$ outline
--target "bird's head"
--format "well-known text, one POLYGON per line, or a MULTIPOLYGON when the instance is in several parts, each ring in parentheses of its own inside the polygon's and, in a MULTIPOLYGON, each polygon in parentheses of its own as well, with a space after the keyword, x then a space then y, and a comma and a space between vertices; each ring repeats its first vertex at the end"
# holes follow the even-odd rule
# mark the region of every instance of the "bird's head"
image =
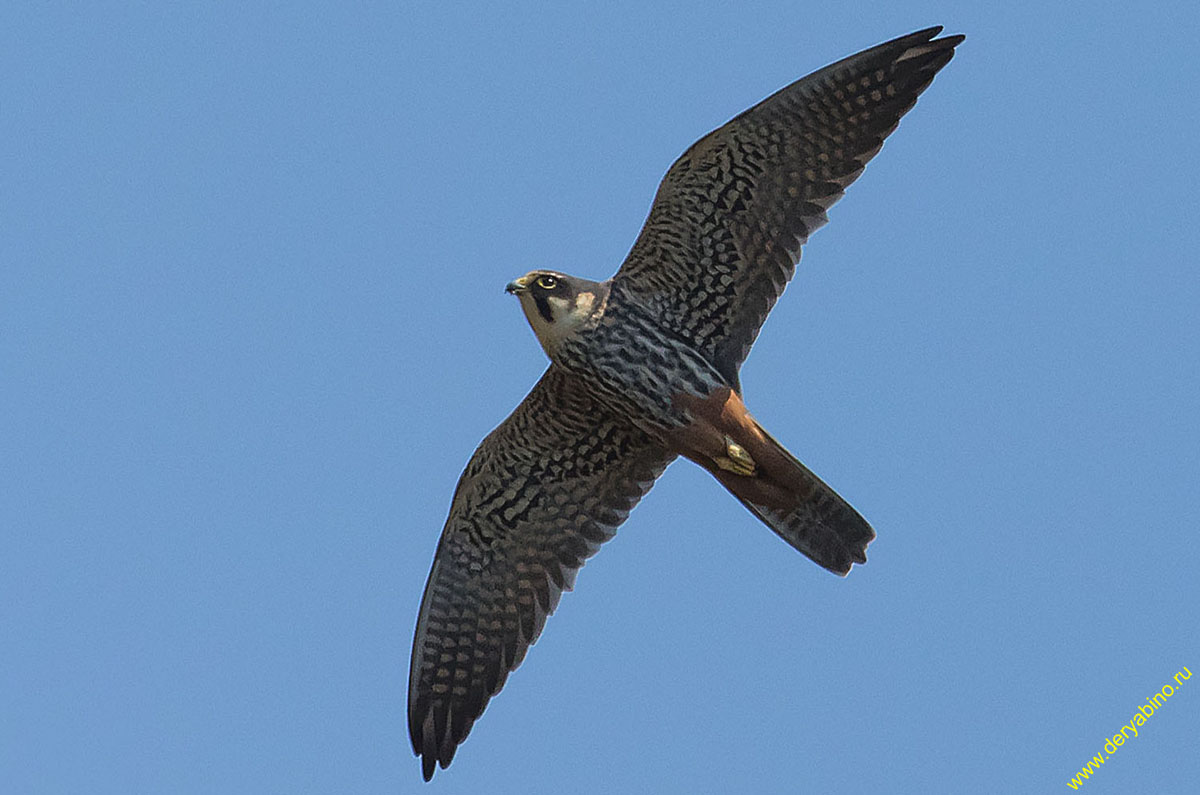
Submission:
POLYGON ((603 310, 608 291, 608 283, 599 283, 548 270, 534 270, 508 284, 505 291, 517 296, 527 319, 547 355, 552 359, 559 344, 575 332, 584 324, 603 310))

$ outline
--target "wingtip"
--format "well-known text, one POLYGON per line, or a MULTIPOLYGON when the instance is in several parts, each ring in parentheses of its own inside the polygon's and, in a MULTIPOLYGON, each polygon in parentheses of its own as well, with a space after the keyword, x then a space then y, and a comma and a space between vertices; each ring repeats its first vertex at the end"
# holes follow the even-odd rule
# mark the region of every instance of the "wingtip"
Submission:
POLYGON ((425 782, 431 781, 438 766, 445 770, 449 765, 454 752, 451 753, 450 758, 442 758, 434 751, 429 750, 415 754, 420 758, 422 771, 422 776, 425 782))
POLYGON ((930 43, 940 45, 939 49, 952 51, 966 39, 965 34, 955 34, 930 41, 930 43))
POLYGON ((888 44, 893 45, 903 45, 904 48, 896 59, 897 62, 923 57, 936 53, 948 53, 951 57, 955 48, 966 39, 964 34, 956 34, 939 38, 933 38, 942 30, 941 25, 901 37, 888 44))
POLYGON ((953 48, 966 39, 965 34, 953 34, 937 38, 944 31, 944 26, 938 25, 916 31, 897 38, 887 43, 892 45, 903 43, 911 47, 920 47, 924 49, 934 48, 941 49, 953 48))
POLYGON ((438 746, 436 738, 438 734, 433 712, 427 711, 423 720, 420 724, 412 724, 410 728, 415 754, 421 759, 422 775, 426 782, 431 781, 438 763, 445 769, 453 755, 453 747, 447 757, 438 746))
POLYGON ((938 38, 934 38, 943 31, 943 26, 938 26, 930 29, 933 33, 928 43, 938 45, 943 49, 952 49, 965 41, 966 34, 952 34, 938 38))
POLYGON ((953 34, 936 40, 937 36, 942 33, 944 29, 944 25, 937 25, 916 31, 901 38, 929 41, 949 42, 951 40, 956 40, 956 43, 965 39, 965 35, 961 34, 953 34))

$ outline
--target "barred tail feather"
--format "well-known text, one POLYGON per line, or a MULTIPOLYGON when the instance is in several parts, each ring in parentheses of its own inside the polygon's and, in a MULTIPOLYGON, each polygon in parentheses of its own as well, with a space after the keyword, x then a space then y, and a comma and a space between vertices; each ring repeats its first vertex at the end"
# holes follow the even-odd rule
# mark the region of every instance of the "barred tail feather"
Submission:
POLYGON ((704 397, 677 394, 674 401, 691 416, 691 423, 672 432, 666 440, 669 447, 706 468, 758 518, 789 544, 821 566, 840 575, 846 575, 854 563, 865 563, 865 548, 875 536, 873 529, 849 504, 790 453, 752 418, 737 392, 725 386, 704 397), (742 449, 736 455, 746 456, 741 466, 730 459, 731 444, 742 449))
POLYGON ((867 521, 837 493, 814 474, 758 425, 763 438, 761 444, 746 448, 762 468, 752 476, 744 476, 720 469, 712 470, 717 479, 755 515, 790 545, 824 568, 843 576, 847 574, 854 563, 866 563, 866 546, 875 538, 875 532, 867 521))

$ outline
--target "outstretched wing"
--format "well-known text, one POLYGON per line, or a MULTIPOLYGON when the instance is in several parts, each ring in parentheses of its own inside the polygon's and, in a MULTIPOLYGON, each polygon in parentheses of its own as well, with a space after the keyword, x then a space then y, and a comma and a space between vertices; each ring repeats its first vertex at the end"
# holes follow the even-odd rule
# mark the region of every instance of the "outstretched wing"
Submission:
POLYGON ((592 400, 576 378, 552 365, 517 409, 479 445, 460 480, 426 586, 415 634, 410 672, 408 711, 410 735, 415 753, 422 756, 424 779, 431 779, 436 761, 445 768, 492 696, 501 689, 509 672, 519 665, 564 591, 571 588, 578 568, 608 539, 675 456, 592 400))
POLYGON ((631 301, 649 308, 668 328, 694 343, 732 384, 766 316, 791 277, 807 237, 827 221, 826 210, 841 197, 936 74, 951 58, 963 35, 934 39, 942 27, 934 27, 873 47, 796 81, 698 141, 673 164, 661 183, 647 221, 627 259, 614 278, 610 302, 631 301))

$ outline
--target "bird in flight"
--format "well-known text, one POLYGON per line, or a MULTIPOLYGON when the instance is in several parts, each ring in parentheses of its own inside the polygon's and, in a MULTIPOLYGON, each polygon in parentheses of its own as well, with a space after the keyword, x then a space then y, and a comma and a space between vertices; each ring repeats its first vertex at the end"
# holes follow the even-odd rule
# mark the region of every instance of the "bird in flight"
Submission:
POLYGON ((610 537, 668 464, 681 455, 702 466, 776 534, 819 565, 842 576, 866 560, 865 548, 876 535, 866 520, 753 420, 742 400, 738 372, 768 313, 793 274, 801 248, 941 68, 950 61, 963 35, 936 38, 942 27, 932 27, 868 49, 794 82, 697 141, 672 165, 662 181, 642 231, 616 274, 604 283, 537 269, 508 283, 551 364, 526 398, 476 449, 458 483, 421 603, 413 645, 408 696, 409 735, 428 781, 439 763, 445 769, 487 704, 522 660, 583 563, 610 537))

